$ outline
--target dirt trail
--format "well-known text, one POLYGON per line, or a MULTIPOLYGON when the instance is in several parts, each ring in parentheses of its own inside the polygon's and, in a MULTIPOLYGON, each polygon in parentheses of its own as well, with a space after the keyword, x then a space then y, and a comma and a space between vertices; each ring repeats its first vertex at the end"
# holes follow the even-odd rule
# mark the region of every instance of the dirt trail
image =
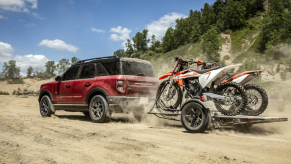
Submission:
POLYGON ((290 131, 291 127, 289 122, 278 123, 273 125, 256 125, 247 132, 242 132, 231 129, 209 131, 202 134, 196 134, 186 133, 184 129, 179 122, 158 123, 159 120, 153 116, 147 116, 145 123, 133 123, 133 116, 128 117, 125 115, 115 115, 110 123, 101 124, 93 123, 81 113, 74 113, 57 111, 56 116, 49 118, 42 118, 39 113, 37 97, 19 98, 11 96, 0 96, 0 163, 291 163, 291 136, 290 131))

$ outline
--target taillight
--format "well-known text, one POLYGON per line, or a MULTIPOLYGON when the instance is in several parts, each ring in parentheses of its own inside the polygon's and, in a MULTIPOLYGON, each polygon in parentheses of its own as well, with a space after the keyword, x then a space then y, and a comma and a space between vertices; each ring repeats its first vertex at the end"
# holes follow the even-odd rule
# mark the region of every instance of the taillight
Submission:
POLYGON ((116 82, 116 86, 117 90, 123 93, 124 93, 124 81, 117 80, 116 82))

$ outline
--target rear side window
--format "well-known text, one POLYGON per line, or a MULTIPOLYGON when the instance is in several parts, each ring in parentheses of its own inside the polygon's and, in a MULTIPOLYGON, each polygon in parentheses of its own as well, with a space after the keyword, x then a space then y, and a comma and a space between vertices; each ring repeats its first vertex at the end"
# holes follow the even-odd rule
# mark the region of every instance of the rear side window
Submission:
POLYGON ((95 65, 93 64, 87 64, 89 65, 84 65, 80 76, 81 79, 92 78, 95 76, 95 65))
POLYGON ((122 63, 123 74, 126 75, 140 76, 155 77, 155 73, 151 65, 149 64, 144 63, 140 62, 124 61, 122 63))
POLYGON ((118 62, 113 62, 109 63, 102 63, 102 64, 110 76, 111 75, 118 75, 119 73, 119 71, 117 70, 119 70, 117 66, 118 62))
POLYGON ((73 80, 76 79, 77 74, 80 66, 74 66, 70 68, 69 68, 63 76, 63 80, 62 78, 63 81, 69 80, 73 80))
POLYGON ((108 73, 101 63, 97 63, 97 76, 108 76, 109 74, 108 73))

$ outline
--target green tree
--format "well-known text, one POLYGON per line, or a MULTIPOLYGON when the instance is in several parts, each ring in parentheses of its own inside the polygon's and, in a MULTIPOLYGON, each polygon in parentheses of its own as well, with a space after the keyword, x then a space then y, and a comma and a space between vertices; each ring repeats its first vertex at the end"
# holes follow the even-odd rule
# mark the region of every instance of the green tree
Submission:
POLYGON ((190 42, 194 42, 198 41, 201 36, 202 33, 200 21, 201 19, 201 12, 196 10, 197 11, 190 10, 190 13, 188 18, 187 19, 189 23, 188 24, 190 29, 190 33, 188 35, 188 39, 190 42))
POLYGON ((146 52, 148 48, 147 45, 150 40, 151 39, 147 39, 148 30, 146 29, 145 29, 141 32, 137 32, 135 36, 132 40, 133 40, 133 46, 135 49, 135 51, 142 52, 146 52))
POLYGON ((71 60, 71 65, 72 65, 76 64, 79 60, 80 61, 77 57, 72 57, 71 60))
POLYGON ((246 9, 244 5, 242 5, 240 1, 228 0, 226 5, 224 8, 224 14, 225 24, 226 28, 236 29, 240 28, 246 24, 246 20, 245 17, 246 13, 246 9))
POLYGON ((58 70, 59 75, 62 75, 71 65, 70 61, 68 60, 70 59, 66 59, 64 58, 60 60, 56 66, 57 72, 58 70))
POLYGON ((16 61, 11 59, 10 61, 9 59, 8 63, 6 62, 4 62, 3 69, 3 73, 5 78, 20 78, 20 67, 17 67, 16 65, 16 61))
POLYGON ((56 66, 55 67, 55 62, 53 61, 49 61, 45 64, 46 70, 45 72, 50 76, 54 76, 56 74, 54 74, 56 66))
POLYGON ((132 40, 127 39, 127 42, 125 43, 126 47, 126 52, 125 50, 126 56, 127 57, 131 57, 133 55, 134 51, 131 41, 132 40))
POLYGON ((263 20, 260 36, 260 49, 261 51, 265 51, 268 47, 270 50, 272 46, 276 44, 281 42, 290 37, 290 33, 287 32, 289 32, 291 23, 289 19, 291 18, 285 11, 283 5, 282 0, 269 0, 268 3, 268 11, 263 20))
POLYGON ((155 51, 155 47, 156 49, 155 45, 156 39, 155 40, 155 35, 153 33, 151 40, 151 45, 150 49, 153 51, 155 51))
POLYGON ((33 69, 30 65, 29 68, 27 70, 27 76, 28 78, 32 77, 33 69))
POLYGON ((171 27, 169 27, 166 32, 164 38, 163 36, 162 44, 162 48, 163 52, 167 52, 172 50, 176 48, 175 46, 174 33, 174 29, 171 27))
POLYGON ((203 39, 202 43, 202 47, 203 53, 205 53, 208 59, 213 61, 218 62, 220 57, 219 53, 218 52, 220 49, 221 44, 220 37, 217 33, 217 32, 214 28, 210 28, 204 35, 203 33, 202 39, 203 39))
POLYGON ((114 51, 114 56, 122 57, 126 57, 126 53, 125 53, 124 49, 120 49, 116 51, 114 51))
POLYGON ((201 9, 202 16, 201 19, 200 23, 201 21, 201 28, 202 34, 203 34, 209 30, 207 29, 210 29, 212 25, 216 23, 216 17, 213 7, 211 6, 207 3, 206 2, 203 9, 201 9))

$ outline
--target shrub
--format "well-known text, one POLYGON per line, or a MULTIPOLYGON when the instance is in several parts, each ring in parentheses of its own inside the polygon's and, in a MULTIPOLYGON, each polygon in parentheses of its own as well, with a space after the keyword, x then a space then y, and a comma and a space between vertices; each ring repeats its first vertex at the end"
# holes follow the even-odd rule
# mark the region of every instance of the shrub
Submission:
POLYGON ((227 55, 223 57, 223 60, 229 60, 231 58, 229 57, 231 56, 227 55))
POLYGON ((0 91, 0 95, 9 95, 9 93, 8 92, 0 91))
POLYGON ((232 32, 232 30, 228 29, 223 32, 225 34, 231 34, 232 32))
POLYGON ((10 79, 7 81, 9 85, 10 84, 23 84, 23 82, 24 84, 23 79, 19 78, 13 78, 15 79, 10 79))

